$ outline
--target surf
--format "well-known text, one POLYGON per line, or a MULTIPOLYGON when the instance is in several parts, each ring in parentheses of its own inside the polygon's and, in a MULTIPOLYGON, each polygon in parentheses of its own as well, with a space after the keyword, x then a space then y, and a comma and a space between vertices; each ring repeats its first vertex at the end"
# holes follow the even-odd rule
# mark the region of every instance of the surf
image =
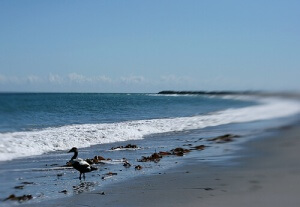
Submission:
POLYGON ((69 125, 58 127, 51 127, 39 130, 2 133, 0 133, 0 140, 2 141, 0 145, 0 161, 4 161, 29 156, 40 155, 44 153, 60 150, 66 150, 72 148, 73 146, 88 147, 93 145, 132 140, 136 140, 143 139, 147 136, 153 134, 178 132, 233 123, 239 123, 257 121, 285 117, 300 113, 300 103, 296 101, 277 98, 261 98, 256 99, 260 104, 241 108, 229 108, 224 110, 212 112, 207 114, 187 117, 166 118, 128 121, 111 123, 89 124, 81 124, 69 125))

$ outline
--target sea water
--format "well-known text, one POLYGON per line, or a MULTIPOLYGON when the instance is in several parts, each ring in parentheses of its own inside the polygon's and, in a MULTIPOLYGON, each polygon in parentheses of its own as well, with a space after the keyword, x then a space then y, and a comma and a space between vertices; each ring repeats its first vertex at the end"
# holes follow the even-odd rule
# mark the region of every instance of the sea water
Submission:
MULTIPOLYGON (((230 144, 226 144, 227 152, 219 145, 213 145, 208 140, 213 137, 228 133, 232 133, 244 137, 255 137, 268 128, 284 126, 292 117, 296 118, 300 111, 300 103, 296 100, 289 100, 276 97, 248 96, 169 95, 147 94, 50 93, 1 93, 0 98, 0 187, 1 199, 13 194, 19 195, 30 194, 34 196, 33 202, 61 197, 100 188, 104 185, 137 176, 154 173, 158 170, 165 169, 183 161, 171 156, 156 163, 140 163, 136 160, 142 156, 148 156, 157 151, 167 151, 177 147, 189 147, 202 144, 211 145, 207 150, 203 150, 199 160, 208 162, 217 161, 230 157, 228 150, 230 144), (99 170, 87 174, 88 180, 83 182, 78 180, 78 172, 72 169, 62 167, 72 156, 66 152, 73 147, 79 148, 79 156, 83 158, 93 158, 96 154, 112 159, 105 164, 97 166, 99 170), (139 150, 111 151, 111 147, 129 144, 129 143, 139 145, 139 150), (123 167, 123 157, 133 164, 129 169, 123 167), (106 179, 105 173, 113 171, 119 175, 106 179), (139 171, 134 170, 134 165, 143 165, 143 170, 139 171), (66 194, 60 192, 66 190, 66 194), (21 190, 18 186, 23 186, 21 190)), ((199 157, 198 153, 191 153, 188 157, 199 157)), ((15 205, 11 203, 4 202, 5 205, 15 205)))

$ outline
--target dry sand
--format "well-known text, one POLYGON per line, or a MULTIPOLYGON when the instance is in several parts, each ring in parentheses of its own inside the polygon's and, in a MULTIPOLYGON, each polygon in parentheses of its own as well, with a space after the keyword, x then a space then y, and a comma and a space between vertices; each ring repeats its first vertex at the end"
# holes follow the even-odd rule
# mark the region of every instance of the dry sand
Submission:
POLYGON ((247 156, 240 157, 235 160, 238 164, 234 166, 218 165, 208 165, 200 164, 194 160, 190 160, 186 165, 166 171, 161 174, 145 176, 112 185, 103 189, 106 195, 101 195, 101 192, 88 192, 62 199, 54 200, 41 203, 29 206, 62 206, 66 207, 85 206, 91 207, 96 206, 129 207, 179 206, 192 207, 245 207, 249 206, 278 207, 296 207, 300 206, 300 126, 294 126, 294 127, 282 129, 278 135, 262 139, 258 139, 246 143, 247 147, 239 152, 247 156))

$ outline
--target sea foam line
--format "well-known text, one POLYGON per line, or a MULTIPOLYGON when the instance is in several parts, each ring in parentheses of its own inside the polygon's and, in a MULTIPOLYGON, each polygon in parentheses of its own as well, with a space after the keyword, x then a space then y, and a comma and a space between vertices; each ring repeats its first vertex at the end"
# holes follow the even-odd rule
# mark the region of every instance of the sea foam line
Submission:
POLYGON ((72 147, 88 147, 92 145, 122 141, 142 139, 148 135, 159 133, 175 132, 202 128, 232 123, 248 122, 262 120, 284 117, 300 113, 300 103, 295 101, 270 98, 260 100, 261 104, 253 106, 235 109, 229 109, 208 114, 190 117, 183 117, 160 119, 130 121, 115 123, 93 124, 72 125, 53 128, 49 128, 37 131, 18 132, 6 133, 0 133, 0 161, 4 161, 27 156, 38 155, 48 152, 59 150, 66 150, 72 147))

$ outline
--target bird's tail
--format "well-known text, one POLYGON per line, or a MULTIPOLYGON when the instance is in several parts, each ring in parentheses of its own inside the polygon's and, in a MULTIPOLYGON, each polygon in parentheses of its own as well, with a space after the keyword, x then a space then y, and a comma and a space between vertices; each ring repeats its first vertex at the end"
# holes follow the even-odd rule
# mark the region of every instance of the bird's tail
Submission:
POLYGON ((91 166, 91 171, 98 170, 98 168, 93 166, 91 166))

